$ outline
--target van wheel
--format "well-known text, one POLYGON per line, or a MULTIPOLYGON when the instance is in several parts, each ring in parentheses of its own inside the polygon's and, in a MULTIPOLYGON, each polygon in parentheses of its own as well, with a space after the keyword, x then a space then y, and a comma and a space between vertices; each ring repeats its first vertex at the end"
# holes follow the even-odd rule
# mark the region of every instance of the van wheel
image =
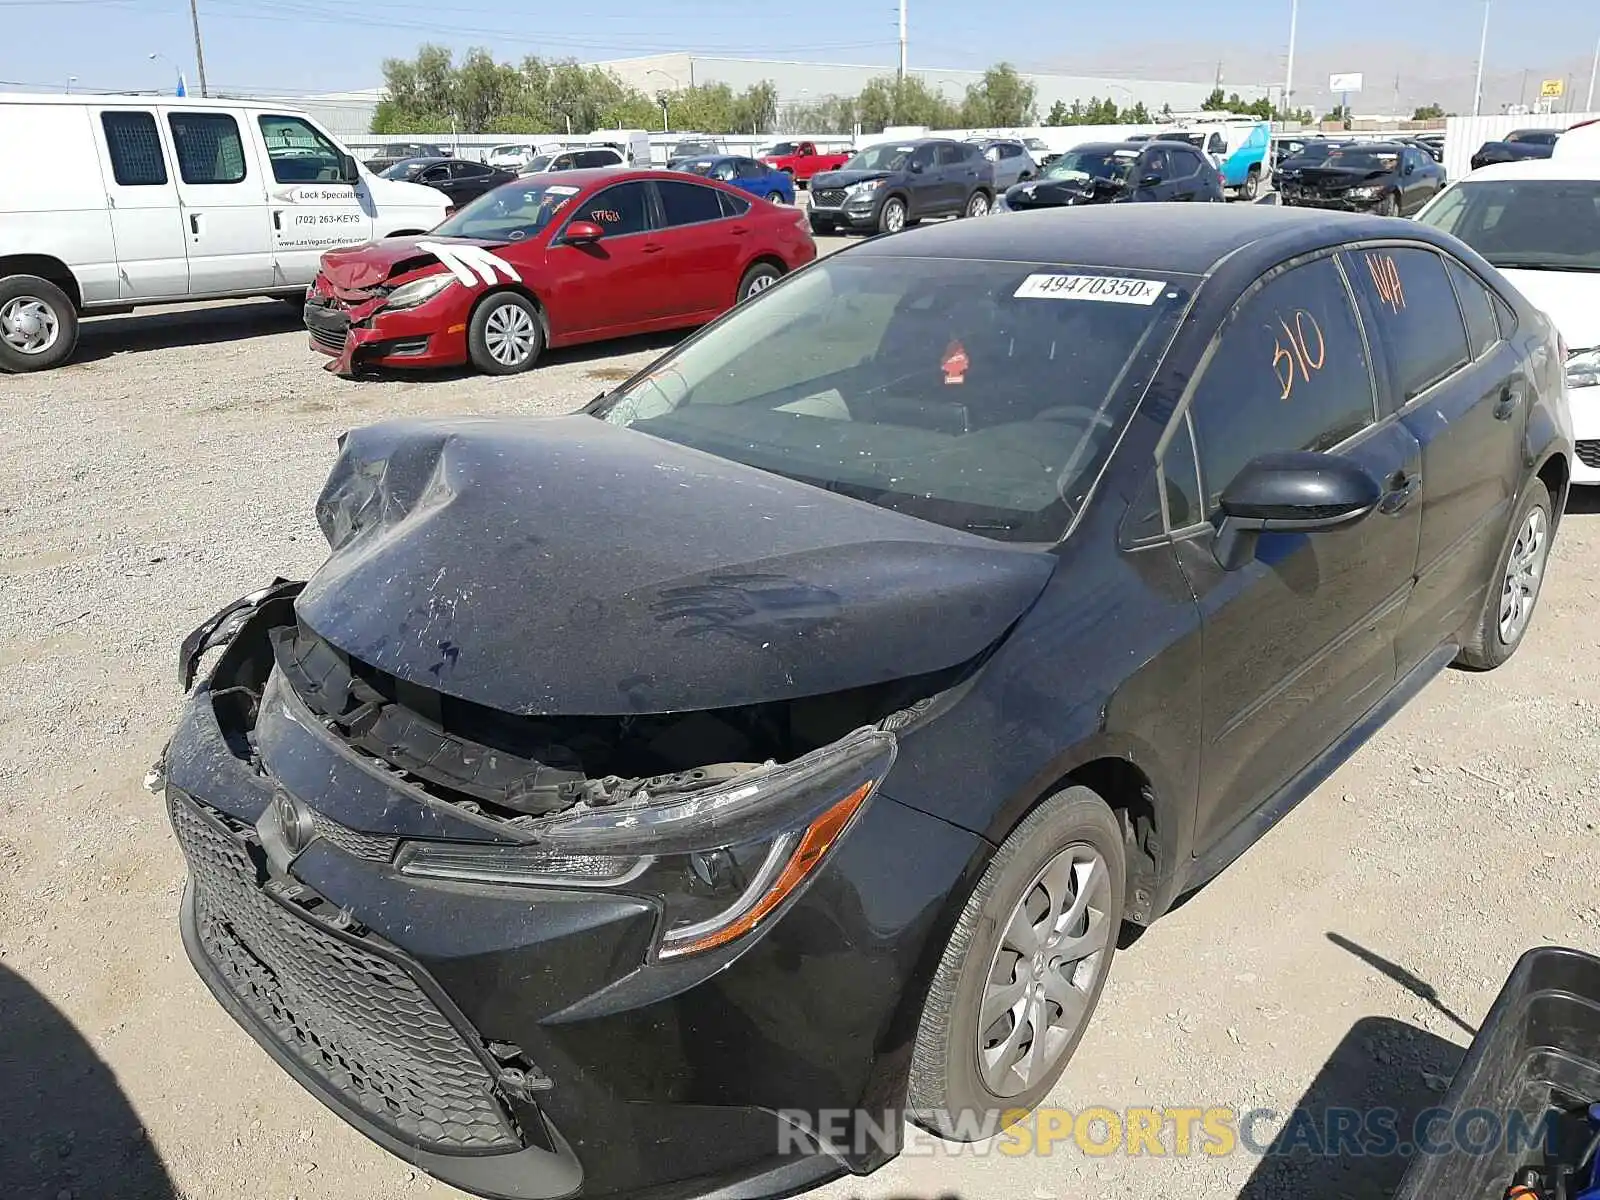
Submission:
POLYGON ((1258 168, 1253 167, 1248 171, 1246 179, 1241 190, 1244 199, 1248 201, 1254 201, 1260 193, 1260 172, 1258 168))
POLYGON ((907 1119, 948 1140, 973 1141, 998 1133, 1002 1114, 1033 1110, 1059 1078, 1086 1029, 1109 972, 1123 916, 1126 881, 1124 841, 1119 822, 1099 794, 1076 785, 1047 798, 1000 846, 963 909, 930 986, 916 1037, 910 1073, 907 1119))
POLYGON ((474 312, 468 331, 468 352, 472 364, 484 374, 507 375, 523 372, 532 367, 544 348, 543 327, 535 307, 527 298, 516 292, 504 291, 490 294, 481 301, 474 312))
POLYGON ((29 275, 14 275, 0 279, 0 368, 14 374, 49 369, 64 363, 71 356, 77 341, 79 324, 75 306, 65 292, 49 280, 29 275))

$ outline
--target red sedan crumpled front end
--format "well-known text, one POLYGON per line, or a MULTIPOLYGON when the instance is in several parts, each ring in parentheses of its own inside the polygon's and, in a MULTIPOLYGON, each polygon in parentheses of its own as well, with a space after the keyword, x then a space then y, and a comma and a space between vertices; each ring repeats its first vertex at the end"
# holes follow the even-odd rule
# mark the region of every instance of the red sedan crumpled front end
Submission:
POLYGON ((325 254, 318 274, 306 295, 304 317, 312 348, 331 357, 327 369, 345 377, 373 367, 439 367, 459 365, 467 361, 467 323, 478 289, 464 286, 438 259, 408 239, 392 240, 325 254))

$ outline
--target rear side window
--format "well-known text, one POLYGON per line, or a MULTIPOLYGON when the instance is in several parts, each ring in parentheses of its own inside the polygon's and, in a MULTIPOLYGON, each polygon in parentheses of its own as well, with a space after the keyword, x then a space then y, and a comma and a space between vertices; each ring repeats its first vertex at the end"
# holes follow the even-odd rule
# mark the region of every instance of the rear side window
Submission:
POLYGON ((722 209, 715 189, 692 183, 660 181, 656 185, 659 191, 665 219, 667 227, 695 224, 722 219, 722 209))
POLYGON ((1391 363, 1399 403, 1405 405, 1467 363, 1470 357, 1465 325, 1441 257, 1434 252, 1417 248, 1378 248, 1352 253, 1347 260, 1353 285, 1362 297, 1376 336, 1391 363))
POLYGON ((1493 301, 1487 288, 1474 274, 1453 260, 1446 259, 1447 268, 1466 322, 1472 358, 1479 358, 1500 340, 1500 332, 1493 301))
POLYGON ((723 192, 717 192, 723 217, 730 217, 742 216, 750 210, 750 201, 746 199, 723 192))
MULTIPOLYGON (((956 144, 943 144, 938 147, 938 160, 941 165, 951 165, 960 163, 965 161, 974 148, 956 144)), ((996 160, 999 156, 999 148, 995 147, 986 153, 988 157, 996 160)))
POLYGON ((1204 166, 1198 155, 1191 151, 1183 150, 1171 150, 1168 155, 1172 162, 1175 175, 1185 177, 1192 176, 1201 172, 1204 166))
POLYGON ((102 114, 101 120, 116 183, 120 186, 160 186, 169 182, 156 122, 152 114, 144 112, 107 112, 102 114))
POLYGON ((1330 256, 1289 269, 1240 303, 1224 325, 1221 339, 1192 396, 1191 410, 1208 499, 1201 520, 1214 513, 1223 490, 1247 463, 1265 453, 1295 451, 1328 451, 1364 429, 1375 419, 1375 404, 1364 339, 1343 276, 1330 256))
POLYGON ((181 177, 184 183, 194 185, 223 185, 241 182, 246 176, 244 149, 236 121, 230 115, 215 113, 173 113, 168 116, 181 177))

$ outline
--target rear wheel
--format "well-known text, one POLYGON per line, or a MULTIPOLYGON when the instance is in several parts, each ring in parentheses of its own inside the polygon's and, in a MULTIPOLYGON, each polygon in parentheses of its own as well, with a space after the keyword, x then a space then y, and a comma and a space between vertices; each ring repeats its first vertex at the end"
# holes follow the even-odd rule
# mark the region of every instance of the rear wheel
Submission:
POLYGON ((774 191, 766 197, 769 202, 778 205, 783 205, 787 203, 787 199, 782 192, 774 191))
POLYGON ((532 367, 544 347, 543 327, 536 309, 527 298, 516 292, 494 292, 480 302, 473 315, 468 332, 469 358, 475 367, 486 374, 505 375, 519 373, 532 367))
POLYGON ((771 263, 757 263, 746 272, 739 285, 736 303, 741 303, 758 295, 769 288, 782 277, 782 271, 771 263))
POLYGON ((969 218, 986 216, 989 212, 991 206, 988 194, 982 191, 976 191, 969 199, 964 210, 964 216, 969 218))
POLYGON ((1516 652, 1528 628, 1539 596, 1553 532, 1553 503, 1545 484, 1536 478, 1528 483, 1527 493, 1519 510, 1512 539, 1501 559, 1481 616, 1455 660, 1457 664, 1475 670, 1491 670, 1503 664, 1516 652))
POLYGON ((14 275, 0 279, 0 370, 18 373, 49 369, 64 363, 75 349, 78 333, 78 316, 74 304, 61 288, 44 278, 28 275, 14 275))
POLYGON ((915 1042, 909 1083, 909 1119, 950 1140, 970 1140, 998 1130, 981 1128, 1009 1111, 1034 1109, 1058 1079, 1086 1029, 1110 968, 1123 913, 1125 892, 1124 843, 1120 823, 1104 801, 1087 787, 1071 787, 1048 798, 1002 843, 960 915, 930 987, 915 1042))
POLYGON ((1258 168, 1252 167, 1248 172, 1242 190, 1243 197, 1247 200, 1254 201, 1260 193, 1260 172, 1258 168))

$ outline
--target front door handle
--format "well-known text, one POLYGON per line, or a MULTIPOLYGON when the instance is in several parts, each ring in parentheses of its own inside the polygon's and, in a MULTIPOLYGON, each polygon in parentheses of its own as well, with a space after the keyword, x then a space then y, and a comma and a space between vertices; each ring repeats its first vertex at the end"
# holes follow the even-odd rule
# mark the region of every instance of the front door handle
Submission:
POLYGON ((1496 420, 1507 420, 1514 414, 1519 402, 1519 395, 1515 389, 1507 388, 1502 393, 1493 411, 1496 420))
POLYGON ((1382 511, 1387 514, 1397 513, 1406 507, 1415 496, 1420 487, 1421 479, 1420 474, 1402 470, 1396 472, 1389 481, 1388 486, 1380 505, 1382 511))
POLYGON ((193 235, 197 237, 201 235, 201 213, 195 212, 189 214, 189 223, 193 235))

